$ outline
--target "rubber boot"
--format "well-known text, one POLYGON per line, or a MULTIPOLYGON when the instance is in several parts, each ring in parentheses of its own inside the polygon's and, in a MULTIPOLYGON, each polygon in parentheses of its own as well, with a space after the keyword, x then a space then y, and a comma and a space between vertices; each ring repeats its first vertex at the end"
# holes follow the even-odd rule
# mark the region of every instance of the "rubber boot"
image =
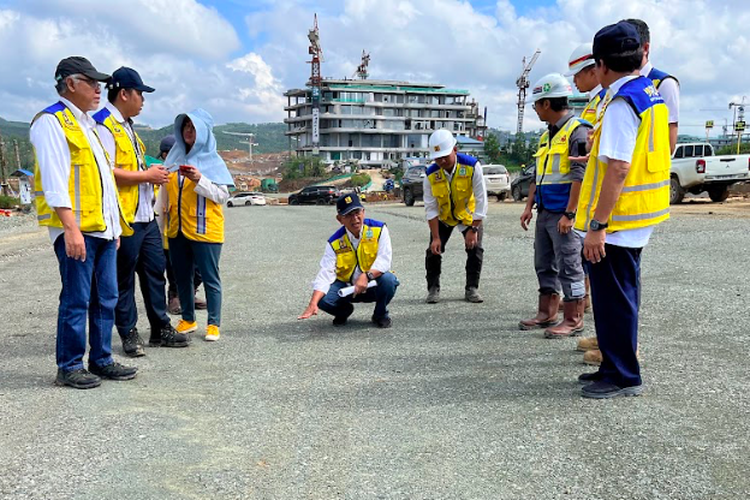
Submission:
POLYGON ((573 336, 580 334, 583 330, 583 319, 584 299, 564 302, 564 318, 562 322, 555 326, 545 330, 545 338, 559 338, 573 336))
POLYGON ((558 324, 558 313, 560 298, 559 294, 540 294, 539 299, 537 315, 533 318, 520 321, 518 326, 522 330, 528 330, 540 328, 546 328, 558 324))

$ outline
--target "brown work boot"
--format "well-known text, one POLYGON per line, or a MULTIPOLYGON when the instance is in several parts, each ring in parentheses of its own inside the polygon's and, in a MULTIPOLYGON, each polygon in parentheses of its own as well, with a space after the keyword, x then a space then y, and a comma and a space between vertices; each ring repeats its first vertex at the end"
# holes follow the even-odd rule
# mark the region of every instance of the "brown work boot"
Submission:
POLYGON ((590 281, 588 275, 585 278, 585 285, 584 308, 584 313, 592 313, 592 304, 590 294, 590 281))
POLYGON ((181 314, 181 305, 178 297, 173 297, 169 299, 168 304, 168 312, 173 315, 177 315, 181 314))
POLYGON ((579 340, 577 346, 577 351, 585 352, 598 349, 598 341, 596 337, 586 337, 579 340))
POLYGON ((201 299, 196 295, 194 299, 194 308, 197 310, 206 310, 207 308, 207 303, 205 300, 201 299))
POLYGON ((583 307, 584 309, 583 298, 577 300, 564 302, 564 318, 562 322, 555 326, 549 328, 545 330, 545 338, 560 338, 578 335, 583 329, 583 307))
POLYGON ((520 321, 518 326, 522 330, 528 330, 540 328, 546 328, 558 324, 558 312, 560 297, 558 294, 540 294, 539 299, 537 315, 533 318, 520 321))
POLYGON ((593 350, 589 350, 584 353, 583 360, 584 364, 590 365, 597 366, 601 365, 602 361, 602 353, 598 348, 593 350))

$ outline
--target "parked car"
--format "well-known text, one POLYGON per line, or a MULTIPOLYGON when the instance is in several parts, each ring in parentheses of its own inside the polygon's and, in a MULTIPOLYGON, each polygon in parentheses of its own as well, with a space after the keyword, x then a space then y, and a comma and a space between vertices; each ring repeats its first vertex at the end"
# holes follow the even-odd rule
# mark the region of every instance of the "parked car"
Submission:
POLYGON ((339 190, 335 186, 329 185, 327 186, 309 186, 304 188, 298 192, 289 195, 288 200, 289 205, 312 204, 323 205, 335 203, 340 194, 339 190))
POLYGON ((408 206, 413 206, 416 201, 422 200, 423 196, 423 183, 427 166, 425 165, 416 165, 408 167, 401 179, 402 197, 404 203, 408 206))
POLYGON ((500 164, 489 164, 482 166, 483 175, 485 182, 488 196, 497 196, 498 201, 504 201, 511 191, 510 182, 510 176, 505 166, 500 164))
POLYGON ((670 202, 674 204, 681 202, 687 192, 699 194, 706 190, 711 200, 715 202, 720 202, 727 199, 730 186, 738 182, 750 180, 750 154, 714 156, 713 146, 706 143, 683 143, 676 146, 672 159, 670 179, 670 202))
POLYGON ((266 206, 266 199, 264 193, 254 192, 243 192, 233 195, 227 202, 227 207, 244 206, 266 206))
POLYGON ((511 195, 514 201, 521 201, 529 195, 529 188, 531 181, 535 179, 535 165, 529 165, 522 170, 518 177, 515 178, 511 183, 511 195))

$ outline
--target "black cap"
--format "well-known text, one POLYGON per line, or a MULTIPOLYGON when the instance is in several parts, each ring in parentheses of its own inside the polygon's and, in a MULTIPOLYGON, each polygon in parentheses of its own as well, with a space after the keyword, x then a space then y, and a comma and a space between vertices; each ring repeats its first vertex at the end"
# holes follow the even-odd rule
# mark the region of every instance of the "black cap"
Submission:
POLYGON ((155 89, 144 84, 138 72, 131 68, 125 67, 121 67, 113 73, 111 78, 107 84, 107 89, 133 89, 148 93, 153 92, 155 89))
POLYGON ((351 212, 358 209, 364 209, 357 194, 353 192, 349 192, 341 195, 337 201, 337 209, 338 215, 346 215, 351 212))
POLYGON ((175 136, 172 134, 166 136, 161 140, 160 145, 160 153, 167 153, 171 150, 175 143, 175 136))
POLYGON ((69 76, 76 74, 81 74, 96 81, 107 81, 110 77, 110 75, 97 71, 88 59, 81 56, 71 56, 60 61, 57 66, 55 73, 55 80, 59 82, 69 76))
POLYGON ((618 23, 606 26, 598 31, 594 37, 593 46, 593 55, 595 60, 599 60, 606 56, 625 53, 638 49, 641 45, 640 38, 636 29, 633 25, 625 21, 620 21, 618 23))

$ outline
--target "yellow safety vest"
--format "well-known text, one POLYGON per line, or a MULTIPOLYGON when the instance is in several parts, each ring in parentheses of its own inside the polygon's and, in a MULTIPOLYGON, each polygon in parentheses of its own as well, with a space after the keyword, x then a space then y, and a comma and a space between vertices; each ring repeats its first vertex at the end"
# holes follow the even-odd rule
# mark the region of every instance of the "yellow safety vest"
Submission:
MULTIPOLYGON (((104 216, 103 187, 99 167, 87 138, 73 114, 61 101, 36 114, 34 121, 44 113, 53 114, 59 121, 69 147, 71 159, 71 165, 68 188, 72 210, 77 225, 82 232, 104 232, 107 228, 104 216)), ((38 159, 36 159, 34 180, 38 223, 43 226, 63 228, 63 225, 53 208, 46 203, 38 159)), ((126 224, 121 224, 124 235, 132 234, 132 229, 126 224)), ((118 208, 122 223, 122 211, 118 195, 118 208)), ((108 162, 109 157, 106 151, 102 148, 108 162)), ((113 186, 115 181, 112 173, 113 186)))
MULTIPOLYGON (((670 151, 667 107, 651 81, 643 76, 626 82, 612 100, 623 99, 633 108, 640 120, 636 141, 630 168, 623 188, 608 221, 607 232, 636 229, 655 225, 669 218, 670 162, 670 151)), ((607 164, 598 160, 601 135, 601 126, 594 130, 593 145, 581 190, 575 228, 586 232, 594 215, 599 200, 602 183, 607 170, 607 164)), ((603 118, 606 108, 602 112, 603 118)))
POLYGON ((199 242, 224 243, 224 221, 223 206, 195 192, 196 183, 186 177, 178 175, 178 172, 171 172, 166 187, 168 195, 167 235, 170 239, 177 237, 180 232, 188 239, 199 242))
POLYGON ((544 132, 540 139, 538 148, 535 154, 536 162, 536 202, 538 207, 553 212, 561 213, 566 211, 571 189, 572 181, 570 174, 571 167, 569 145, 569 140, 573 132, 580 126, 590 127, 589 123, 572 116, 550 141, 548 131, 544 132))
POLYGON ((362 230, 362 237, 355 251, 346 231, 343 226, 327 240, 336 254, 336 275, 338 280, 349 283, 357 265, 363 273, 368 272, 375 261, 377 256, 380 235, 385 224, 379 221, 365 218, 362 230))
POLYGON ((456 166, 450 184, 445 173, 437 164, 432 164, 427 170, 426 174, 432 189, 432 193, 438 202, 439 212, 439 220, 450 226, 455 226, 460 223, 467 226, 472 224, 475 207, 475 200, 472 183, 474 170, 477 160, 470 156, 458 153, 456 166))
POLYGON ((606 89, 603 89, 593 97, 585 107, 582 112, 581 117, 582 118, 587 121, 594 127, 598 122, 597 109, 599 104, 606 93, 606 89))
MULTIPOLYGON (((121 124, 110 114, 108 109, 104 108, 99 112, 94 115, 94 119, 98 122, 103 124, 112 133, 115 140, 115 166, 124 170, 134 172, 139 170, 139 165, 137 153, 127 132, 121 124)), ((123 207, 124 218, 129 224, 134 222, 139 202, 140 190, 138 184, 123 186, 117 185, 123 207)), ((135 131, 133 130, 141 155, 145 155, 145 146, 135 131)))

